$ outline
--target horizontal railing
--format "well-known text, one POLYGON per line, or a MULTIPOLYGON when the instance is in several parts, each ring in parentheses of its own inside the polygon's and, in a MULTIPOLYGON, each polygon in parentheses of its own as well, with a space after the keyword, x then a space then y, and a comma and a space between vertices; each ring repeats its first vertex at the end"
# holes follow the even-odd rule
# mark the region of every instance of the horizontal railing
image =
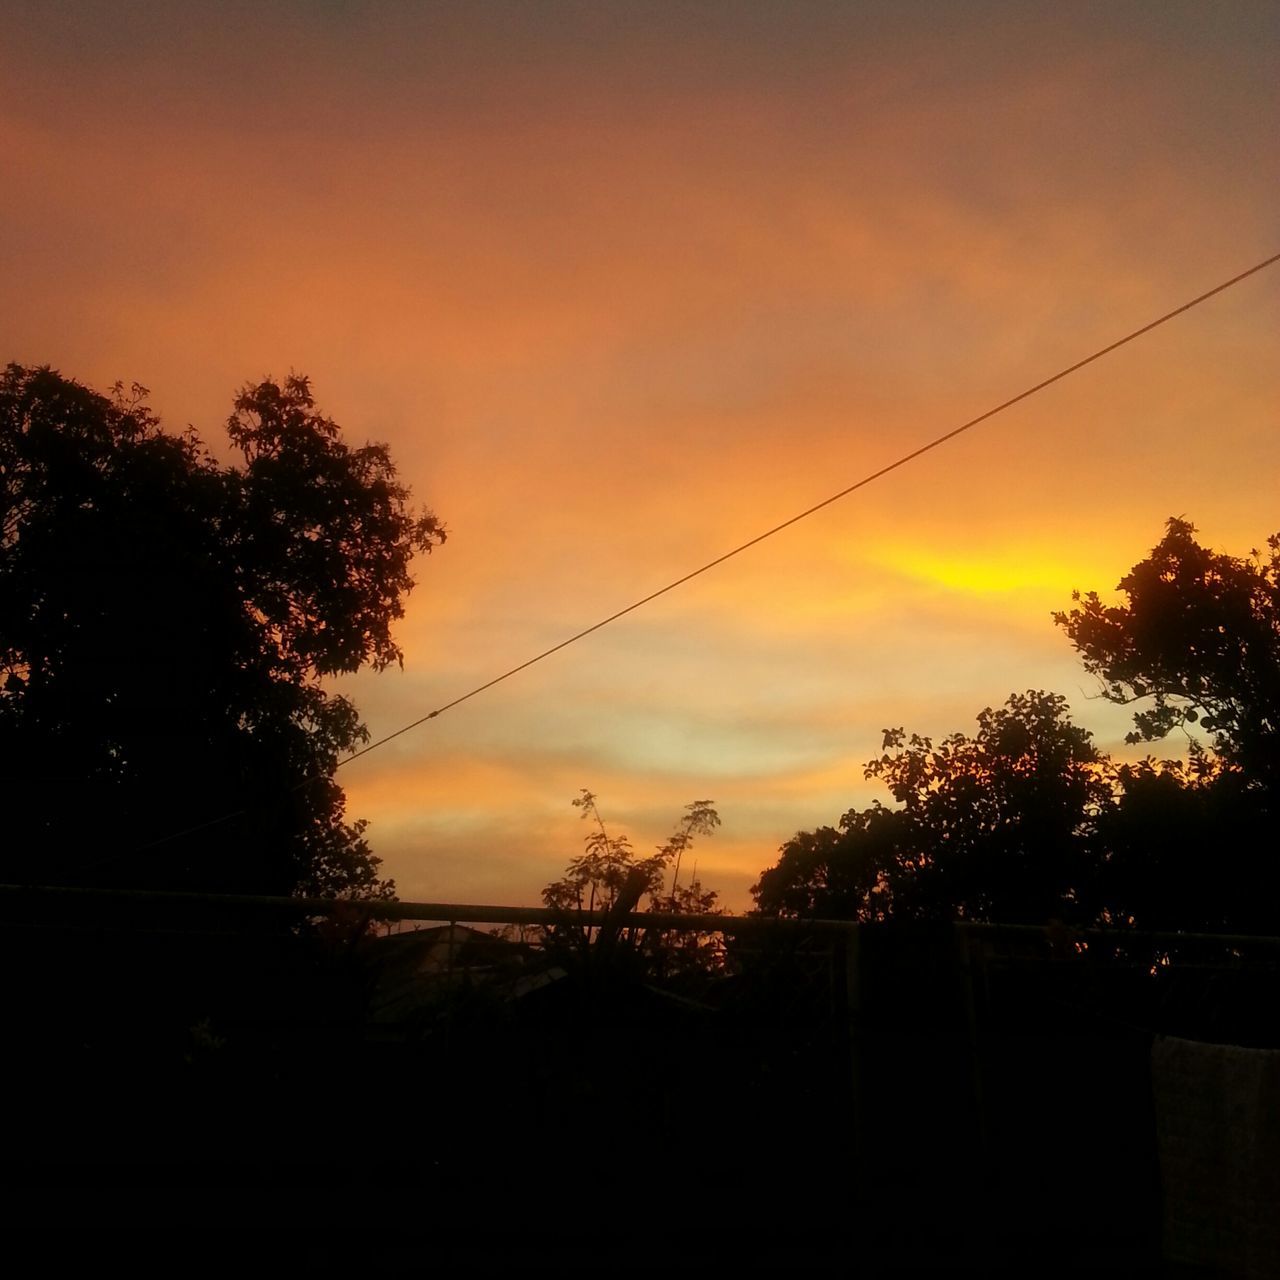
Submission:
MULTIPOLYGON (((491 904, 363 900, 286 896, 217 894, 169 890, 123 889, 69 886, 0 884, 0 914, 25 907, 44 909, 91 905, 183 910, 198 907, 278 913, 298 918, 325 916, 365 917, 370 920, 546 926, 570 924, 592 928, 607 923, 678 931, 738 934, 779 930, 841 935, 859 930, 860 921, 814 917, 678 913, 635 911, 618 917, 601 910, 585 911, 491 904)), ((950 924, 962 933, 980 937, 1061 934, 1064 939, 1167 944, 1199 943, 1222 946, 1280 947, 1280 936, 1194 931, 1147 930, 955 921, 950 924)), ((909 928, 917 922, 902 921, 909 928)))

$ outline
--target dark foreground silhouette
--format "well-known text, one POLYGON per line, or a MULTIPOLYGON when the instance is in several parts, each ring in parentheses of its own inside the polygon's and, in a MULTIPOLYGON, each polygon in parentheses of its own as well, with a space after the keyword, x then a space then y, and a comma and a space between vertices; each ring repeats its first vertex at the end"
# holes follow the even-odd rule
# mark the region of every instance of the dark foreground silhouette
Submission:
POLYGON ((668 1251, 726 1263, 906 1265, 1005 1271, 1061 1263, 1122 1274, 1160 1273, 1161 1201, 1151 1067, 1154 1034, 1275 1046, 1276 965, 1267 945, 1183 940, 1155 972, 1114 938, 970 925, 907 923, 836 930, 784 925, 727 937, 727 971, 677 993, 623 962, 578 965, 461 925, 381 938, 322 930, 241 929, 245 908, 125 909, 88 900, 35 906, 28 898, 3 931, 7 972, 23 975, 9 1008, 15 1101, 5 1156, 12 1213, 28 1225, 180 1230, 209 1238, 265 1227, 374 1257, 402 1247, 436 1259, 660 1260, 668 1251))
POLYGON ((323 689, 323 677, 401 660, 390 629, 402 613, 412 558, 443 540, 443 526, 429 513, 414 513, 385 445, 347 446, 334 423, 317 411, 306 377, 246 386, 236 398, 226 431, 238 463, 222 466, 191 430, 178 436, 163 431, 139 386, 104 397, 50 370, 9 366, 0 376, 0 766, 4 789, 0 876, 6 882, 378 897, 389 893, 359 823, 345 821, 343 792, 332 776, 339 758, 368 738, 353 705, 323 689))

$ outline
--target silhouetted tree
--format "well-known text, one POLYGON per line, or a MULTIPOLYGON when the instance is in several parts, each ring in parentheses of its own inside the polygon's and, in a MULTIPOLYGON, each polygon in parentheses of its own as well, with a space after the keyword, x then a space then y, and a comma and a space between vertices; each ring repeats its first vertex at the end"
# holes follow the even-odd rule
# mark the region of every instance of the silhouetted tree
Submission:
POLYGON ((765 871, 753 891, 759 911, 771 914, 810 915, 873 920, 887 918, 961 918, 1035 922, 1080 916, 1094 875, 1096 821, 1113 794, 1090 734, 1070 722, 1065 699, 1042 691, 1010 696, 1004 708, 980 712, 976 736, 954 734, 940 743, 895 728, 884 733, 884 754, 866 764, 865 776, 883 780, 899 807, 892 810, 880 804, 846 813, 838 826, 798 835, 782 847, 779 864, 765 871))
POLYGON ((1268 539, 1266 551, 1239 558, 1202 548, 1190 523, 1174 517, 1159 544, 1118 583, 1123 602, 1105 606, 1096 592, 1075 593, 1076 608, 1054 615, 1111 701, 1136 707, 1131 743, 1160 739, 1177 727, 1188 734, 1188 763, 1146 761, 1117 770, 1117 803, 1102 832, 1108 852, 1102 891, 1109 904, 1140 924, 1266 932, 1275 931, 1280 899, 1280 863, 1275 854, 1275 824, 1280 812, 1280 534, 1268 539), (1193 736, 1197 729, 1208 732, 1212 755, 1193 736))
POLYGON ((444 540, 435 516, 412 511, 384 444, 349 447, 316 407, 306 377, 244 387, 226 426, 240 463, 220 466, 191 429, 179 437, 162 431, 139 386, 104 397, 52 371, 9 365, 0 382, 0 763, 7 795, 1 874, 5 880, 377 896, 391 892, 363 836, 364 824, 344 821, 344 796, 332 775, 341 755, 368 738, 353 704, 324 690, 323 677, 401 661, 390 627, 401 615, 412 556, 444 540))
POLYGON ((1081 654, 1086 669, 1101 680, 1103 696, 1119 704, 1145 704, 1135 713, 1130 742, 1157 740, 1178 726, 1198 726, 1210 734, 1213 749, 1226 766, 1240 772, 1249 785, 1280 796, 1280 534, 1268 539, 1266 555, 1254 550, 1247 559, 1216 553, 1197 544, 1192 524, 1173 517, 1162 540, 1117 586, 1127 600, 1115 606, 1104 605, 1096 592, 1073 593, 1078 607, 1053 615, 1081 654))
POLYGON ((1087 732, 1071 724, 1062 697, 1037 692, 1011 698, 1003 710, 982 712, 976 737, 954 735, 935 748, 930 739, 886 731, 885 754, 867 764, 866 777, 883 780, 898 803, 845 813, 839 825, 796 834, 752 889, 760 912, 876 920, 891 917, 953 917, 1038 921, 1054 918, 1149 928, 1275 931, 1280 893, 1280 862, 1273 849, 1280 791, 1280 534, 1244 560, 1201 548, 1189 522, 1172 518, 1163 541, 1118 584, 1124 603, 1105 606, 1096 593, 1075 594, 1076 608, 1055 615, 1112 702, 1139 704, 1130 743, 1159 739, 1178 726, 1188 731, 1188 760, 1117 763, 1096 751, 1087 732), (1211 752, 1189 735, 1195 725, 1210 733, 1211 752))
POLYGON ((585 839, 585 852, 570 862, 565 875, 542 890, 544 904, 561 914, 560 921, 543 932, 548 949, 615 959, 621 951, 633 958, 643 957, 655 969, 667 975, 692 968, 712 968, 722 962, 723 948, 705 938, 682 939, 675 931, 661 931, 625 924, 625 917, 639 910, 643 899, 648 898, 650 911, 716 913, 717 893, 704 889, 696 879, 684 887, 678 885, 679 863, 698 835, 710 835, 721 822, 711 800, 692 801, 675 832, 654 854, 638 859, 626 834, 612 835, 605 826, 594 794, 585 789, 572 802, 593 825, 585 839), (602 912, 604 919, 594 926, 582 919, 583 913, 602 912), (661 892, 667 868, 672 867, 672 889, 667 895, 661 892))
POLYGON ((1239 773, 1198 749, 1187 762, 1147 760, 1115 767, 1111 774, 1116 798, 1100 815, 1098 841, 1103 854, 1094 891, 1101 923, 1150 928, 1269 933, 1275 932, 1280 889, 1273 829, 1239 773))
MULTIPOLYGON (((644 931, 642 948, 655 975, 661 979, 718 973, 724 969, 727 955, 724 934, 650 927, 644 931)), ((651 912, 690 915, 723 915, 718 892, 704 887, 695 871, 688 884, 677 884, 671 893, 651 896, 650 907, 651 912)))
POLYGON ((797 833, 781 847, 779 861, 761 873, 759 881, 751 890, 760 914, 856 920, 867 922, 886 919, 892 914, 892 878, 902 819, 899 813, 877 803, 868 809, 846 811, 837 827, 827 826, 797 833))

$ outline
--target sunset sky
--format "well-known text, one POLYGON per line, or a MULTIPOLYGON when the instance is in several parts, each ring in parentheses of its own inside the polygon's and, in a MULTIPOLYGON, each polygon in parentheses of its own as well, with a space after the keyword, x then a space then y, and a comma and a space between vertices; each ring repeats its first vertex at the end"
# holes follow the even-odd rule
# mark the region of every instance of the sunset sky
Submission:
MULTIPOLYGON (((217 446, 234 393, 247 380, 302 371, 349 440, 386 439, 413 494, 448 524, 449 542, 424 562, 400 632, 405 668, 341 681, 378 738, 1280 249, 1280 7, 1270 0, 1032 3, 343 3, 0 3, 0 359, 52 366, 95 387, 138 380, 171 430, 193 424, 217 446)), ((882 795, 861 774, 889 725, 943 736, 1016 690, 1058 690, 1109 750, 1128 720, 1103 702, 1049 616, 1076 588, 1108 591, 1182 514, 1215 546, 1241 554, 1280 528, 1280 266, 583 642, 343 769, 340 779, 405 899, 528 903, 582 846, 574 795, 592 788, 607 821, 643 851, 665 838, 689 800, 714 799, 724 826, 696 850, 700 876, 736 909, 784 839, 882 795)))

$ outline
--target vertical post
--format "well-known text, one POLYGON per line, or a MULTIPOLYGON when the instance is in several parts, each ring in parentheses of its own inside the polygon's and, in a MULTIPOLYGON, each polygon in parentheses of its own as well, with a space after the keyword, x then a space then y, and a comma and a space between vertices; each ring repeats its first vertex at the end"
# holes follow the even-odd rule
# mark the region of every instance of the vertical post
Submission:
POLYGON ((960 977, 967 1030, 972 1095, 977 1117, 977 1134, 985 1170, 989 1160, 988 1134, 977 1005, 974 956, 975 948, 982 946, 980 934, 975 941, 965 922, 956 922, 954 926, 958 952, 960 977))
POLYGON ((446 986, 446 1014, 445 1037, 446 1061, 452 1066, 452 1045, 456 1012, 457 996, 454 984, 455 962, 457 947, 457 920, 450 920, 448 926, 448 956, 446 986))
POLYGON ((861 1191, 865 1169, 865 1115, 862 1095, 863 1063, 861 964, 861 932, 859 924, 852 924, 838 935, 838 947, 843 959, 845 1036, 848 1057, 847 1064, 849 1095, 849 1126, 852 1143, 853 1182, 856 1193, 861 1191))

